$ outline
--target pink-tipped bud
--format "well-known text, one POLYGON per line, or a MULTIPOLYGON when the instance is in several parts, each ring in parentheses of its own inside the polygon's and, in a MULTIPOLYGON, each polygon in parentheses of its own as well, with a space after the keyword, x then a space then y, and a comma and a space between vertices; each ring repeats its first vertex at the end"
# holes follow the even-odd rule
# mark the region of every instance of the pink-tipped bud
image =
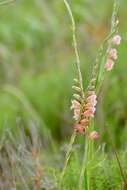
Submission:
POLYGON ((104 67, 106 71, 111 71, 114 65, 114 64, 113 60, 109 58, 108 60, 107 58, 107 61, 104 67))
POLYGON ((115 45, 120 45, 121 40, 121 36, 119 35, 115 35, 112 40, 112 43, 115 45))
POLYGON ((99 138, 99 133, 97 131, 93 131, 89 134, 89 138, 92 140, 95 140, 99 138))
POLYGON ((115 48, 111 48, 109 52, 109 57, 112 59, 116 60, 118 58, 117 54, 117 50, 115 48))

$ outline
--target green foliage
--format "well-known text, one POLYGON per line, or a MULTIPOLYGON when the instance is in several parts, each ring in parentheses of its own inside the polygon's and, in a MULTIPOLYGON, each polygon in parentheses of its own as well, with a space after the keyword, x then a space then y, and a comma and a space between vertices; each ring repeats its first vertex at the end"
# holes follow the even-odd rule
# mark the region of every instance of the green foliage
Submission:
MULTIPOLYGON (((124 183, 115 157, 116 156, 111 154, 108 156, 102 152, 99 152, 95 154, 94 159, 90 162, 91 174, 90 185, 92 190, 106 190, 104 189, 111 190, 119 190, 123 188, 123 185, 124 183)), ((81 163, 80 165, 81 160, 81 156, 79 152, 79 154, 77 154, 77 150, 72 156, 70 162, 66 171, 65 177, 64 177, 62 189, 75 190, 79 189, 78 188, 78 186, 80 171, 81 163)), ((124 152, 120 152, 119 157, 124 173, 126 174, 126 172, 127 168, 125 164, 126 162, 126 153, 124 152)))
POLYGON ((74 190, 78 189, 78 183, 79 175, 80 169, 79 171, 80 166, 78 160, 75 160, 74 156, 71 160, 69 165, 66 171, 65 177, 64 177, 62 189, 67 189, 74 190))
MULTIPOLYGON (((70 89, 72 85, 72 79, 74 75, 74 67, 72 66, 75 60, 71 47, 71 31, 69 28, 69 22, 63 2, 59 2, 55 0, 51 2, 38 0, 34 1, 27 1, 22 0, 11 3, 1 7, 0 36, 0 47, 1 65, 0 67, 1 85, 5 83, 14 85, 25 95, 39 115, 44 121, 48 128, 51 128, 54 135, 58 138, 66 132, 70 122, 71 122, 69 108, 70 95, 72 91, 70 89)), ((127 81, 126 74, 126 65, 124 60, 126 49, 126 41, 125 36, 126 32, 125 21, 126 15, 125 2, 121 0, 119 13, 120 17, 120 30, 122 34, 123 42, 119 48, 119 59, 112 74, 110 74, 110 78, 107 82, 108 86, 104 83, 104 90, 105 98, 102 92, 103 99, 103 103, 99 105, 98 110, 103 110, 101 113, 101 118, 97 119, 97 125, 102 135, 102 140, 107 139, 107 133, 105 129, 105 125, 110 125, 110 126, 114 139, 118 146, 125 142, 126 134, 125 135, 126 127, 126 95, 127 95, 125 86, 127 81), (119 138, 118 132, 122 133, 119 138), (121 95, 121 88, 123 89, 123 93, 121 95), (111 116, 114 111, 115 116, 111 116)), ((85 78, 84 87, 89 79, 92 62, 94 61, 96 53, 96 49, 108 33, 109 21, 107 25, 107 22, 110 17, 112 9, 110 1, 104 1, 103 4, 98 0, 94 1, 85 1, 79 0, 70 4, 76 21, 76 30, 81 61, 82 73, 85 78)), ((14 103, 17 108, 21 110, 20 104, 14 103)), ((5 111, 1 108, 2 115, 6 115, 5 111)), ((13 105, 13 101, 10 96, 10 104, 13 105)), ((8 108, 13 116, 13 109, 8 108)))

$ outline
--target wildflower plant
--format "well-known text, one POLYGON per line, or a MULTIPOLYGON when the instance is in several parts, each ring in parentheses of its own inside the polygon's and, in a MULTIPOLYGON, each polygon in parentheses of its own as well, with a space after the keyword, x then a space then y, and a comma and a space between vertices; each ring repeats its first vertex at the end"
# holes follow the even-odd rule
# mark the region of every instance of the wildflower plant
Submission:
POLYGON ((94 156, 94 140, 98 139, 100 135, 95 129, 94 122, 94 118, 96 110, 97 101, 99 92, 107 72, 112 70, 115 62, 118 57, 116 46, 120 45, 121 39, 120 35, 118 33, 118 26, 119 22, 117 18, 118 7, 118 2, 115 0, 114 2, 114 6, 111 21, 111 29, 109 34, 104 41, 101 46, 97 57, 93 66, 91 77, 87 88, 85 89, 83 88, 84 80, 83 82, 80 66, 80 60, 77 46, 75 21, 69 4, 66 0, 64 0, 65 5, 71 19, 72 24, 73 42, 76 58, 77 74, 77 78, 74 79, 74 84, 73 88, 75 92, 73 96, 71 108, 73 111, 74 127, 73 125, 74 130, 70 142, 68 146, 68 150, 66 154, 65 163, 60 177, 59 186, 59 190, 62 188, 62 183, 66 170, 69 161, 71 156, 72 149, 75 139, 78 134, 83 135, 85 139, 85 144, 84 157, 83 157, 81 170, 79 182, 79 190, 83 190, 84 185, 86 190, 90 190, 90 186, 91 172, 90 163, 94 156))

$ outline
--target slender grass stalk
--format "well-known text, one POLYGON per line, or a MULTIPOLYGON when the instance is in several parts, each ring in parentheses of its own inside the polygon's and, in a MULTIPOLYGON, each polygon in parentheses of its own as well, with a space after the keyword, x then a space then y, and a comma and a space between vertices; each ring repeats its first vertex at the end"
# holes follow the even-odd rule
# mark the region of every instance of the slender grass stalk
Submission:
POLYGON ((126 177, 121 164, 117 151, 112 139, 112 136, 108 129, 107 127, 107 129, 108 135, 110 139, 112 147, 112 149, 114 153, 116 159, 119 169, 123 182, 124 186, 123 190, 127 190, 127 182, 126 177))
MULTIPOLYGON (((76 36, 76 29, 75 22, 70 6, 67 1, 68 0, 64 0, 64 3, 66 7, 69 14, 71 20, 72 30, 73 43, 76 59, 77 74, 78 74, 79 85, 81 90, 81 94, 82 98, 84 98, 83 83, 82 79, 82 75, 80 65, 80 60, 78 50, 76 36)), ((60 177, 59 186, 58 184, 59 190, 61 189, 61 187, 62 183, 68 163, 70 159, 73 146, 73 145, 75 141, 75 139, 77 135, 76 131, 74 129, 74 131, 71 137, 70 142, 68 146, 68 150, 66 154, 64 166, 60 177)))
POLYGON ((74 18, 69 4, 68 4, 67 0, 64 0, 65 5, 68 11, 72 24, 72 28, 73 42, 75 52, 76 58, 76 64, 78 73, 78 77, 80 85, 80 86, 82 93, 82 97, 84 97, 83 84, 81 70, 80 65, 80 61, 78 49, 77 45, 76 34, 76 27, 74 18))
POLYGON ((126 177, 123 171, 123 169, 120 162, 118 155, 118 154, 114 145, 112 145, 113 150, 116 158, 116 162, 117 161, 120 172, 121 175, 124 183, 124 190, 127 190, 127 182, 126 177))

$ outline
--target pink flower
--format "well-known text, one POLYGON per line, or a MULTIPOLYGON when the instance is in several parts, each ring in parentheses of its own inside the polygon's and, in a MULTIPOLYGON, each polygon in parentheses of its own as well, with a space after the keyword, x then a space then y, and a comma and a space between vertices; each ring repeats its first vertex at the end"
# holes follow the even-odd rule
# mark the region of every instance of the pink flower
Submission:
POLYGON ((71 101, 72 103, 71 109, 80 109, 80 104, 77 100, 73 100, 71 101))
POLYGON ((97 102, 96 97, 97 99, 96 95, 92 95, 90 96, 86 99, 86 103, 85 107, 88 108, 92 106, 92 107, 96 106, 97 102))
POLYGON ((121 40, 121 36, 119 35, 115 35, 112 40, 112 43, 115 45, 120 45, 121 40))
POLYGON ((74 116, 72 117, 76 120, 78 120, 80 116, 80 106, 81 106, 79 102, 76 100, 72 100, 72 104, 71 109, 75 110, 74 111, 74 116))
POLYGON ((96 108, 94 107, 89 107, 89 111, 90 111, 94 114, 96 110, 96 108))
POLYGON ((84 120, 83 118, 80 122, 81 125, 88 126, 89 122, 89 121, 86 117, 84 120))
POLYGON ((74 127, 74 129, 80 129, 81 127, 81 125, 79 124, 75 124, 74 127))
POLYGON ((73 118, 76 120, 78 120, 80 116, 80 109, 74 109, 74 114, 73 118))
POLYGON ((94 113, 93 110, 87 110, 84 112, 84 116, 85 118, 94 117, 94 113))
POLYGON ((99 138, 99 133, 97 131, 93 131, 89 134, 89 138, 92 140, 95 140, 99 138))
POLYGON ((97 102, 97 100, 93 100, 92 102, 88 102, 85 106, 87 109, 87 107, 96 106, 97 102))
POLYGON ((90 107, 94 105, 91 103, 87 103, 85 106, 85 108, 89 108, 90 107))
POLYGON ((86 104, 84 106, 84 114, 83 112, 84 119, 88 119, 89 121, 90 117, 94 117, 94 116, 96 109, 95 107, 97 103, 97 99, 96 101, 97 97, 94 91, 90 91, 89 90, 88 95, 86 99, 86 104))
POLYGON ((109 57, 112 59, 116 60, 118 56, 117 55, 117 50, 115 48, 111 48, 109 52, 109 57))
POLYGON ((91 102, 91 103, 95 101, 97 97, 96 96, 94 93, 93 95, 89 96, 86 100, 87 102, 91 102))
POLYGON ((107 71, 111 71, 114 65, 114 63, 112 59, 108 58, 106 63, 104 67, 106 70, 107 71))

